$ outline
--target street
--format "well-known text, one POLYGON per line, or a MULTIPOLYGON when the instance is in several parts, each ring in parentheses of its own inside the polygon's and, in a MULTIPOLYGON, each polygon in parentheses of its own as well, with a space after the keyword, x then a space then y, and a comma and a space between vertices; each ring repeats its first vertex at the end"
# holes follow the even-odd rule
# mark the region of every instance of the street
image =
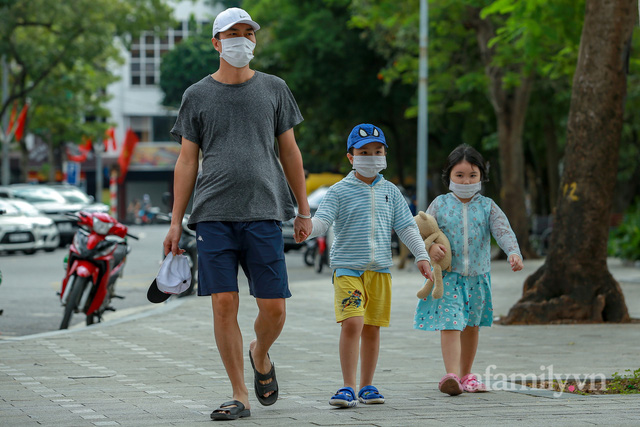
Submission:
MULTIPOLYGON (((4 311, 0 318, 0 338, 28 335, 57 330, 62 319, 63 311, 58 295, 64 274, 63 261, 69 250, 60 248, 50 253, 40 251, 33 255, 25 255, 21 253, 0 255, 0 271, 2 271, 2 283, 0 287, 0 310, 4 311)), ((131 251, 127 259, 123 277, 116 282, 116 293, 125 299, 114 299, 111 304, 118 311, 105 313, 104 322, 156 307, 147 301, 146 296, 147 289, 157 273, 161 260, 162 242, 168 229, 168 225, 149 225, 147 226, 130 226, 130 232, 140 238, 137 240, 129 239, 131 251)), ((327 268, 320 275, 304 265, 301 251, 289 251, 286 256, 290 282, 307 278, 311 275, 318 276, 326 275, 329 281, 330 274, 327 268)), ((70 328, 85 326, 85 315, 76 314, 72 317, 70 328)), ((247 283, 242 271, 239 275, 240 287, 247 283)))

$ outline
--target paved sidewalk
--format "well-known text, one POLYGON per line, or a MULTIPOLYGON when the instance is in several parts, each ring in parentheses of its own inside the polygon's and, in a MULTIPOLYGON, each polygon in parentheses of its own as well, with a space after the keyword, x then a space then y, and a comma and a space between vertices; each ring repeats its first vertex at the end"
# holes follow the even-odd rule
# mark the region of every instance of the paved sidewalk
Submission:
MULTIPOLYGON (((288 316, 284 331, 270 353, 276 365, 281 398, 274 406, 262 407, 252 395, 252 417, 234 422, 246 426, 324 426, 527 425, 638 425, 640 421, 640 395, 581 396, 526 389, 498 380, 525 376, 572 375, 581 379, 590 374, 608 376, 615 372, 640 368, 640 324, 616 325, 500 326, 482 329, 474 371, 490 381, 491 392, 450 397, 437 392, 437 383, 443 373, 438 334, 412 330, 412 317, 416 302, 415 292, 422 285, 416 268, 394 272, 394 296, 391 327, 383 330, 381 350, 375 382, 388 401, 384 404, 341 410, 328 406, 328 399, 341 385, 338 346, 339 327, 333 320, 332 289, 328 276, 309 272, 309 281, 290 284, 294 296, 288 303, 288 316)), ((230 397, 230 387, 213 341, 211 308, 208 298, 191 298, 171 301, 146 312, 90 327, 0 341, 0 426, 146 426, 187 426, 210 422, 209 413, 230 397)), ((541 262, 528 262, 524 273, 510 273, 505 262, 494 262, 492 274, 496 315, 505 314, 520 295, 524 280, 541 262)), ((640 318, 640 268, 625 268, 613 259, 609 265, 614 276, 621 282, 632 317, 640 318)), ((242 294, 239 321, 248 345, 257 308, 246 290, 242 294)), ((245 373, 249 390, 253 390, 250 364, 245 353, 245 373)))

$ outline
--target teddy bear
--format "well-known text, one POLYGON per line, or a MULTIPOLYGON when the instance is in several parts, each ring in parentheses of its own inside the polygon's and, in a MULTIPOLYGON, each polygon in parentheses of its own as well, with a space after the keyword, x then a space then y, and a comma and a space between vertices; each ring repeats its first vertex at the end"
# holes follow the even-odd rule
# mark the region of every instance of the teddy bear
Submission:
POLYGON ((434 299, 440 299, 443 295, 443 287, 442 270, 451 271, 451 248, 449 240, 446 236, 439 228, 435 217, 424 212, 420 211, 414 218, 418 226, 421 236, 424 241, 427 252, 433 243, 444 245, 446 249, 444 257, 439 263, 432 260, 433 273, 434 282, 428 279, 423 287, 417 292, 417 296, 421 299, 425 298, 433 291, 432 295, 434 299))

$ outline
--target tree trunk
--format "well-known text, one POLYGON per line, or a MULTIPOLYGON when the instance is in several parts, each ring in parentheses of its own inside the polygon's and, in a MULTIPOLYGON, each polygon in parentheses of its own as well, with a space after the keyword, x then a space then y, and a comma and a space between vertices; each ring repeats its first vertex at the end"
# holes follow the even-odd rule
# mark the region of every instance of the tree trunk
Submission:
POLYGON ((554 118, 548 113, 545 118, 544 131, 546 152, 545 153, 548 187, 549 191, 548 200, 549 212, 553 213, 555 211, 557 196, 558 198, 559 176, 558 166, 559 164, 558 143, 554 118))
POLYGON ((636 19, 635 0, 587 0, 578 61, 574 78, 567 133, 565 164, 558 201, 554 228, 551 237, 549 254, 544 265, 526 280, 522 298, 511 309, 503 323, 518 324, 567 322, 628 322, 629 315, 620 286, 612 277, 606 266, 609 220, 617 171, 618 154, 623 120, 623 110, 626 91, 626 75, 632 30, 636 19))
POLYGON ((485 72, 489 79, 489 98, 496 114, 501 172, 501 192, 500 205, 507 216, 518 240, 524 258, 532 258, 537 256, 529 244, 529 233, 530 227, 526 211, 525 204, 524 160, 522 137, 525 119, 533 81, 531 75, 522 75, 520 85, 512 89, 505 89, 503 83, 505 68, 493 65, 494 48, 489 46, 490 40, 494 38, 496 34, 490 19, 480 19, 480 8, 470 7, 467 25, 475 30, 485 72))

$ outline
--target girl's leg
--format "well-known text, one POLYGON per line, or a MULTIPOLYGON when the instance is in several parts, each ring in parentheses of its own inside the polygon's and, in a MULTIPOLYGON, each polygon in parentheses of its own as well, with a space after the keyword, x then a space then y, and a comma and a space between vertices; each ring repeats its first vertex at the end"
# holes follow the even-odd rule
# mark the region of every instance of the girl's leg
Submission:
POLYGON ((470 373, 471 373, 472 366, 474 361, 478 344, 479 330, 479 326, 471 327, 467 326, 462 332, 460 336, 460 345, 461 349, 460 362, 460 376, 461 378, 470 373))
POLYGON ((360 356, 361 360, 360 383, 359 389, 367 385, 372 385, 374 374, 376 369, 379 352, 380 338, 380 326, 364 325, 361 336, 360 356))
POLYGON ((362 316, 358 316, 345 319, 342 323, 339 347, 340 359, 344 383, 344 387, 350 387, 356 390, 356 382, 357 366, 359 355, 360 338, 363 330, 364 320, 362 316))
POLYGON ((441 333, 441 347, 446 373, 452 373, 460 376, 461 360, 461 332, 456 330, 443 330, 441 333))

